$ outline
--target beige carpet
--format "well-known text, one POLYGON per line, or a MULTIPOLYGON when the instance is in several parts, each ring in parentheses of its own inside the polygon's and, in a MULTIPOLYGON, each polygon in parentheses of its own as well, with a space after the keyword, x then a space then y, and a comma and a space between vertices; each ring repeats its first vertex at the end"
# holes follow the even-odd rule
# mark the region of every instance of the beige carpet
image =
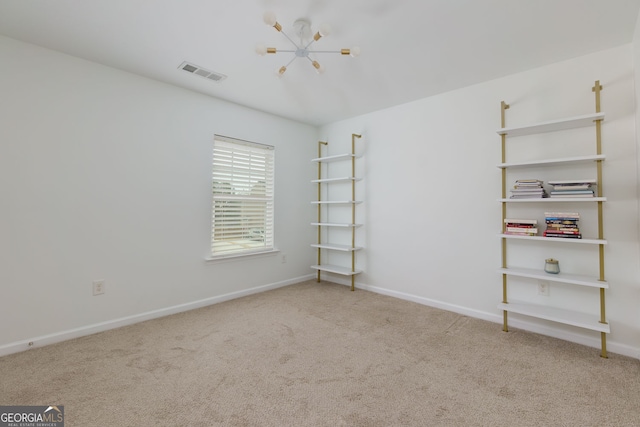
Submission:
POLYGON ((360 290, 353 292, 340 285, 311 281, 168 317, 0 358, 0 405, 65 405, 66 427, 83 426, 580 426, 640 426, 640 361, 612 354, 609 359, 600 359, 598 350, 522 331, 502 332, 499 325, 360 290))

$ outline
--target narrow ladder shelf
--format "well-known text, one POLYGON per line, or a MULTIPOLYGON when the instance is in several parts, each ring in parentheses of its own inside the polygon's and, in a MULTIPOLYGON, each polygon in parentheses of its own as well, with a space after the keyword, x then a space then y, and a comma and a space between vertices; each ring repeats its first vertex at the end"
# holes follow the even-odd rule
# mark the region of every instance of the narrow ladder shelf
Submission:
POLYGON ((351 245, 335 244, 313 244, 310 246, 317 248, 332 250, 348 252, 355 251, 362 249, 362 247, 352 247, 351 245))
POLYGON ((596 113, 562 119, 543 122, 535 124, 517 127, 503 128, 497 130, 498 135, 507 135, 513 137, 528 135, 539 133, 558 131, 565 130, 593 125, 593 122, 599 120, 603 120, 605 116, 604 112, 596 113))
POLYGON ((358 274, 362 272, 362 270, 358 270, 352 271, 351 269, 344 267, 332 265, 312 265, 311 268, 320 271, 328 272, 337 274, 349 276, 353 276, 358 274))
MULTIPOLYGON (((532 214, 542 210, 573 211, 578 208, 586 210, 597 217, 597 222, 588 234, 590 238, 574 238, 583 236, 571 232, 557 233, 509 233, 506 227, 499 231, 501 247, 501 265, 497 271, 501 273, 502 299, 498 307, 502 312, 503 332, 509 332, 508 321, 511 314, 527 316, 599 332, 601 343, 601 357, 607 358, 606 340, 611 328, 606 319, 605 294, 610 285, 605 279, 605 253, 607 242, 604 237, 603 220, 606 199, 603 195, 603 170, 605 156, 602 152, 602 126, 606 115, 601 110, 601 92, 603 87, 597 79, 590 91, 594 94, 595 112, 571 117, 507 127, 506 112, 511 106, 504 101, 500 103, 500 128, 496 132, 500 136, 501 156, 498 165, 501 176, 501 217, 503 224, 508 222, 508 211, 514 209, 532 214), (507 180, 525 171, 542 173, 548 184, 556 189, 555 183, 578 184, 577 180, 550 181, 551 175, 563 170, 563 174, 574 174, 576 165, 582 171, 589 171, 593 178, 581 182, 595 183, 598 193, 552 191, 548 197, 520 198, 515 193, 508 199, 510 186, 507 180), (539 265, 535 268, 509 267, 507 255, 512 251, 543 249, 538 245, 530 242, 543 242, 546 250, 549 242, 566 244, 563 249, 577 258, 598 256, 598 261, 590 263, 589 277, 577 265, 557 274, 549 274, 539 265), (598 289, 599 307, 571 302, 566 295, 543 300, 523 296, 521 301, 512 301, 509 296, 509 283, 513 281, 523 286, 531 285, 531 280, 538 281, 539 291, 549 283, 564 284, 561 288, 562 293, 578 293, 576 286, 598 289), (562 132, 554 135, 562 144, 565 140, 583 144, 585 149, 558 154, 537 144, 544 141, 554 145, 555 138, 550 138, 549 132, 562 132), (536 134, 537 138, 523 139, 509 147, 509 157, 507 151, 507 143, 510 138, 536 134), (595 132, 594 147, 589 149, 586 144, 593 139, 585 137, 589 127, 595 132), (582 248, 570 247, 571 243, 584 246, 582 248), (581 127, 580 132, 570 132, 581 127)), ((559 228, 575 229, 575 222, 562 222, 559 228)), ((537 179, 538 187, 542 187, 542 181, 537 179)), ((516 187, 523 183, 516 180, 516 187)))
POLYGON ((552 274, 547 273, 542 270, 523 268, 517 268, 510 267, 497 269, 499 273, 520 277, 545 280, 545 281, 565 283, 583 286, 607 289, 609 286, 607 281, 601 281, 594 277, 589 276, 564 273, 552 274))
MULTIPOLYGON (((364 202, 357 200, 356 191, 356 183, 362 179, 357 177, 356 170, 356 159, 362 157, 356 154, 356 139, 360 139, 361 135, 353 133, 351 137, 351 152, 337 155, 323 156, 323 147, 328 145, 328 141, 318 141, 318 157, 311 160, 317 164, 317 178, 310 181, 317 186, 317 200, 310 203, 316 207, 317 213, 317 221, 310 223, 317 227, 317 242, 310 246, 316 248, 317 256, 316 265, 312 265, 311 268, 317 270, 316 277, 317 282, 321 282, 321 272, 338 274, 350 277, 351 291, 355 291, 355 276, 363 270, 356 270, 356 252, 363 248, 355 245, 356 239, 356 228, 363 224, 356 224, 356 206, 364 202), (336 188, 329 185, 336 183, 348 184, 350 188, 350 197, 344 193, 335 200, 330 200, 331 193, 330 189, 336 188), (342 263, 347 253, 351 261, 349 267, 342 265, 325 264, 324 255, 333 256, 330 251, 337 251, 345 253, 333 262, 342 263), (323 222, 335 215, 334 210, 342 215, 346 214, 347 209, 351 211, 351 222, 343 223, 323 222), (342 170, 333 177, 330 172, 334 168, 326 163, 341 161, 350 163, 350 171, 342 170), (347 229, 347 233, 343 231, 331 231, 330 227, 347 229), (351 244, 346 244, 346 234, 351 234, 351 244)), ((347 185, 341 185, 340 189, 346 190, 347 185)), ((346 217, 341 218, 348 221, 346 217)))
POLYGON ((607 240, 601 239, 593 239, 561 238, 552 237, 536 236, 527 236, 508 234, 500 234, 499 236, 502 238, 514 239, 535 240, 549 242, 575 243, 582 244, 600 244, 604 245, 607 244, 607 240))
POLYGON ((610 327, 608 323, 601 323, 596 315, 560 309, 553 307, 530 304, 519 302, 511 302, 507 303, 499 303, 498 308, 505 311, 538 318, 592 330, 606 333, 610 333, 610 327))

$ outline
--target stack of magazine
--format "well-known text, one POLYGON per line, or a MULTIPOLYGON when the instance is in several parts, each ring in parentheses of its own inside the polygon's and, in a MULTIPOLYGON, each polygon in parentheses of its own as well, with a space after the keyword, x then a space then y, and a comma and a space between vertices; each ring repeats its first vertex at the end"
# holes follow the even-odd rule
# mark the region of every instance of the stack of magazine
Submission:
POLYGON ((511 189, 511 199, 519 199, 542 198, 547 197, 547 194, 543 186, 543 181, 535 179, 520 179, 516 181, 513 189, 511 189))
POLYGON ((594 191, 593 187, 597 184, 595 179, 585 179, 583 180, 549 181, 548 184, 553 186, 553 190, 549 193, 551 198, 573 198, 594 197, 594 191))

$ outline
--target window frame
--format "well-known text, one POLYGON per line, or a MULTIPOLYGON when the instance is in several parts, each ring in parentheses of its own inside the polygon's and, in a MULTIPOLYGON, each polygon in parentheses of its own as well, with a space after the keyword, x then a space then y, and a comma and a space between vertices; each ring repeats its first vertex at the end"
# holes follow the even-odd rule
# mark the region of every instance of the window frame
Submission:
POLYGON ((210 246, 207 261, 222 260, 267 254, 277 252, 275 245, 275 146, 262 144, 216 134, 213 140, 211 186, 212 195, 210 246), (257 237, 250 234, 255 233, 258 228, 257 237), (232 190, 228 194, 226 188, 232 190))

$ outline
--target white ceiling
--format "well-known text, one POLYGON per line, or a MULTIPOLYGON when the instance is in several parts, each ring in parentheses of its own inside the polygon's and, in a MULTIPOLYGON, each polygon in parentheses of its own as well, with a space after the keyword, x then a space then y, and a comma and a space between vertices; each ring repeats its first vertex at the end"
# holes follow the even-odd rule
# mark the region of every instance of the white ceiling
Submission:
POLYGON ((518 72, 631 42, 640 6, 640 0, 130 0, 0 0, 0 34, 237 103, 315 125, 325 124, 518 72), (276 77, 275 70, 290 60, 293 54, 281 53, 262 57, 255 54, 255 45, 260 42, 277 48, 290 49, 290 43, 280 34, 262 22, 264 11, 274 11, 285 32, 294 36, 293 22, 302 16, 310 20, 314 31, 323 23, 331 24, 332 34, 318 41, 315 49, 330 50, 360 46, 363 54, 356 58, 332 54, 319 54, 315 57, 327 70, 319 76, 306 59, 296 59, 282 78, 276 77), (184 60, 228 76, 227 80, 217 83, 187 73, 177 68, 184 60))

